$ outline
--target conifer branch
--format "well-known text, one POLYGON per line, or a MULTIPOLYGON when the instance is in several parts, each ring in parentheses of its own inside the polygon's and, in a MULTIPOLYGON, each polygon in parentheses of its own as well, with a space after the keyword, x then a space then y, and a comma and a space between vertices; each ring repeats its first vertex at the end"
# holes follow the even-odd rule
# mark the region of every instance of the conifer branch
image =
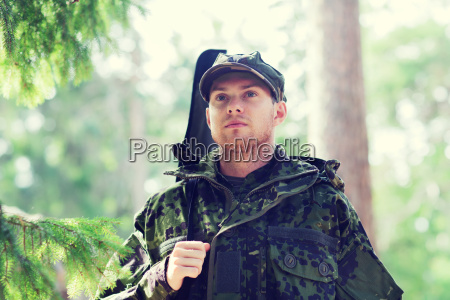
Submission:
POLYGON ((26 245, 25 240, 26 232, 25 228, 27 227, 24 226, 22 227, 23 231, 23 243, 24 253, 26 253, 26 245))
MULTIPOLYGON (((6 278, 7 281, 8 267, 8 258, 6 254, 5 270, 6 278)), ((6 242, 5 244, 5 253, 7 249, 6 246, 6 242)))
POLYGON ((11 12, 11 8, 6 1, 7 0, 3 0, 0 4, 0 12, 1 18, 0 27, 4 27, 3 38, 3 42, 5 45, 7 50, 10 57, 12 57, 12 56, 14 49, 14 37, 12 25, 11 12))
POLYGON ((127 0, 105 1, 88 1, 70 0, 66 1, 54 0, 39 1, 35 0, 26 1, 20 0, 0 0, 0 22, 1 42, 6 46, 0 48, 0 90, 5 98, 17 98, 19 103, 29 106, 35 106, 43 102, 49 91, 59 86, 72 82, 76 85, 89 78, 93 70, 91 58, 94 43, 98 44, 101 52, 105 54, 111 49, 115 49, 115 42, 110 36, 110 28, 112 24, 119 24, 126 28, 129 24, 128 13, 131 7, 137 8, 141 13, 146 11, 139 5, 143 0, 131 1, 127 0))
POLYGON ((35 221, 16 215, 5 215, 0 204, 0 243, 4 245, 0 255, 0 268, 6 272, 0 272, 0 295, 15 299, 46 299, 54 295, 53 286, 54 275, 53 264, 57 261, 61 261, 65 265, 69 286, 69 294, 77 295, 83 292, 91 298, 95 296, 97 289, 103 290, 113 284, 109 279, 110 274, 120 274, 120 268, 114 265, 106 267, 110 257, 115 253, 121 258, 130 252, 122 246, 112 226, 118 221, 99 218, 88 220, 83 218, 58 220, 57 219, 43 218, 35 221), (101 280, 105 281, 108 286, 98 285, 101 280), (39 236, 39 244, 34 243, 39 236), (108 270, 108 275, 101 270, 108 270))

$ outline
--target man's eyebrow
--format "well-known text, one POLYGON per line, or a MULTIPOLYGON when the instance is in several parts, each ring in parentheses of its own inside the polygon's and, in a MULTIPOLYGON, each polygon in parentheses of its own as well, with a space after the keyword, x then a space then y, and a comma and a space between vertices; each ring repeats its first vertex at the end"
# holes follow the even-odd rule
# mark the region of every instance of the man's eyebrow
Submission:
POLYGON ((252 85, 242 86, 241 85, 241 89, 246 89, 254 87, 261 87, 261 85, 259 84, 250 84, 252 85))
POLYGON ((214 87, 214 85, 211 89, 211 92, 216 91, 225 91, 228 89, 220 87, 214 87))
MULTIPOLYGON (((228 89, 224 87, 221 87, 220 85, 218 86, 214 86, 211 88, 211 92, 216 91, 225 91, 228 89)), ((246 89, 254 87, 261 87, 259 88, 263 87, 259 84, 252 84, 248 85, 240 86, 240 89, 246 89)))

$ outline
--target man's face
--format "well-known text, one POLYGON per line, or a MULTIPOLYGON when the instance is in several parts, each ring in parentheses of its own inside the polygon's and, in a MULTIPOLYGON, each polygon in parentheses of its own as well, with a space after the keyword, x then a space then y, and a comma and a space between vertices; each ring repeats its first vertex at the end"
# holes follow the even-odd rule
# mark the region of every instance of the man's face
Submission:
POLYGON ((272 145, 274 144, 274 127, 281 124, 286 116, 286 107, 284 102, 277 103, 273 103, 269 87, 261 80, 251 73, 243 72, 232 72, 224 75, 215 80, 211 87, 209 101, 209 108, 206 109, 207 123, 211 130, 212 136, 215 142, 222 146, 226 143, 235 145, 236 139, 247 142, 252 138, 257 140, 258 145, 265 143, 272 145))

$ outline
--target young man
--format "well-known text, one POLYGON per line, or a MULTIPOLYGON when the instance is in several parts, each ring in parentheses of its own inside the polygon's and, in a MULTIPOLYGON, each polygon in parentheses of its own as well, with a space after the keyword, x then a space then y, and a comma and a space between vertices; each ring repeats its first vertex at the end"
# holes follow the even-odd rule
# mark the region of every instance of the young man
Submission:
POLYGON ((339 165, 337 161, 314 160, 312 164, 287 157, 281 147, 275 145, 275 127, 283 122, 287 114, 284 92, 284 78, 280 73, 261 59, 259 51, 246 55, 219 55, 214 64, 203 76, 200 82, 200 92, 209 105, 206 111, 207 121, 214 140, 220 147, 207 155, 200 163, 183 167, 168 173, 184 180, 150 198, 143 209, 137 214, 135 224, 137 231, 126 241, 136 252, 122 261, 123 267, 131 270, 132 275, 118 280, 116 289, 105 292, 113 299, 391 299, 401 299, 402 292, 376 256, 354 209, 343 193, 343 183, 335 173, 339 165), (192 184, 186 182, 196 180, 194 190, 190 191, 192 184))

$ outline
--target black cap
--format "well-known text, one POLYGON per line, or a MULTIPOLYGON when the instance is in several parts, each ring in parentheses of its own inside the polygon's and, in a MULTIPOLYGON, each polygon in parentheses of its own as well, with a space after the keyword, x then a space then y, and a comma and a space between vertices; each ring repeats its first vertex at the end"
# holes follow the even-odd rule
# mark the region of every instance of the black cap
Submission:
POLYGON ((212 67, 207 70, 203 75, 200 81, 199 86, 200 92, 203 98, 207 102, 209 102, 209 94, 213 81, 225 74, 231 72, 249 72, 255 75, 263 81, 271 90, 277 102, 283 101, 287 101, 284 92, 284 78, 281 73, 271 66, 263 61, 259 52, 256 51, 250 54, 241 54, 229 55, 221 53, 218 55, 212 67))

